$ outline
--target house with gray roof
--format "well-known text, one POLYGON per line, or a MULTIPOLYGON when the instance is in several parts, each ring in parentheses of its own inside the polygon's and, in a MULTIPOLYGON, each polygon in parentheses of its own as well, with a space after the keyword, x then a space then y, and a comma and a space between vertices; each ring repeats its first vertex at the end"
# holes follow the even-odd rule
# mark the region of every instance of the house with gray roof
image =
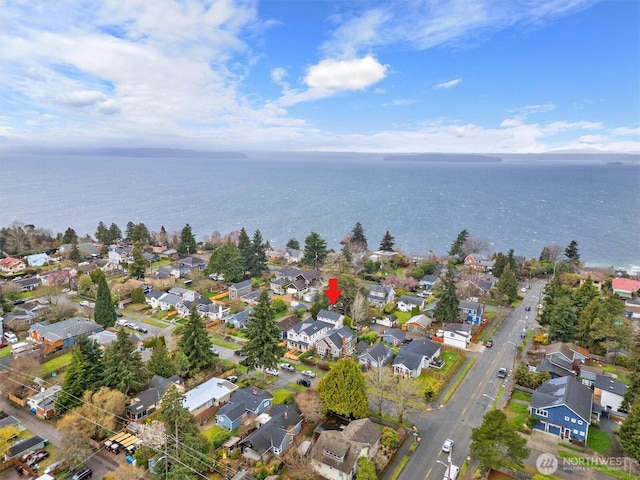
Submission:
POLYGON ((241 282, 234 284, 229 287, 229 299, 234 299, 239 298, 251 292, 252 288, 251 280, 246 280, 241 282))
POLYGON ((425 301, 423 298, 410 296, 406 295, 402 295, 399 300, 397 305, 398 310, 405 312, 410 312, 416 307, 420 310, 424 310, 425 301))
POLYGON ((373 306, 381 307, 391 304, 395 299, 395 291, 392 285, 386 286, 375 284, 367 285, 368 292, 368 296, 367 298, 370 305, 373 306))
POLYGON ((392 328, 385 331, 381 336, 383 341, 392 345, 395 346, 401 345, 405 340, 406 336, 406 332, 399 328, 392 328))
POLYGON ((343 325, 344 319, 344 315, 334 311, 330 311, 322 309, 318 313, 316 317, 318 321, 320 321, 331 324, 335 327, 339 327, 343 325))
POLYGON ((191 255, 178 261, 178 265, 182 268, 185 268, 190 271, 195 270, 201 271, 205 269, 208 265, 208 263, 202 259, 198 257, 191 255))
POLYGON ((332 330, 331 329, 326 336, 316 343, 315 348, 318 355, 324 357, 342 358, 351 356, 355 348, 357 340, 357 336, 349 327, 343 326, 332 330))
POLYGON ((28 277, 17 279, 10 281, 19 288, 21 292, 26 292, 35 290, 40 287, 41 281, 39 277, 35 276, 31 277, 28 277))
POLYGON ((439 278, 435 275, 431 274, 427 274, 422 277, 419 282, 419 286, 428 290, 432 289, 435 285, 438 279, 439 278))
POLYGON ((532 395, 529 410, 530 414, 537 418, 533 428, 552 434, 557 435, 565 439, 584 444, 587 439, 591 416, 593 400, 593 392, 573 377, 565 376, 545 381, 532 395))
POLYGON ((229 430, 233 430, 237 428, 241 425, 245 418, 254 418, 261 414, 270 410, 273 402, 273 395, 268 391, 255 387, 247 387, 238 390, 234 393, 227 403, 220 408, 216 413, 216 423, 220 426, 229 430))
MULTIPOLYGON (((279 458, 287 452, 293 441, 295 436, 300 432, 303 419, 301 413, 292 405, 279 404, 273 406, 268 415, 266 422, 240 442, 240 446, 244 455, 253 460, 266 461, 271 455, 279 458)), ((262 414, 260 418, 268 414, 262 414)))
POLYGON ((432 318, 424 314, 415 315, 408 320, 405 325, 408 331, 418 333, 425 333, 431 324, 432 322, 432 318))
POLYGON ((368 368, 374 368, 386 365, 391 362, 394 356, 394 350, 381 342, 379 342, 367 348, 357 357, 360 364, 368 368))
POLYGON ((43 345, 46 353, 48 348, 59 349, 66 349, 74 346, 76 338, 81 335, 88 335, 102 331, 103 327, 96 323, 83 317, 72 317, 72 318, 51 324, 45 323, 38 323, 31 326, 28 331, 28 338, 34 342, 43 345))
POLYGON ((472 332, 472 325, 468 323, 450 323, 444 326, 444 335, 443 339, 445 344, 462 350, 466 350, 471 340, 472 332))
POLYGON ((5 456, 5 460, 7 460, 20 457, 24 454, 31 450, 36 450, 45 447, 45 439, 39 436, 33 436, 16 442, 10 446, 5 456))
POLYGON ((290 328, 287 332, 287 349, 296 349, 304 352, 312 348, 323 338, 334 328, 333 324, 310 318, 302 322, 297 323, 290 328))
POLYGON ((167 378, 158 375, 154 375, 149 382, 148 388, 131 398, 129 405, 126 406, 126 416, 129 421, 138 421, 143 419, 161 407, 161 401, 162 397, 172 383, 178 386, 182 389, 182 379, 177 375, 167 378))
POLYGON ((603 375, 596 374, 594 386, 594 403, 601 405, 604 412, 620 412, 621 407, 623 402, 624 396, 628 389, 628 386, 624 383, 612 377, 603 375))
POLYGON ((429 368, 432 363, 441 354, 441 344, 432 341, 427 339, 418 339, 404 346, 398 351, 397 355, 392 364, 394 372, 404 378, 415 378, 419 377, 423 369, 429 368))
POLYGON ((460 300, 459 305, 459 309, 464 315, 467 322, 478 325, 482 322, 484 311, 484 306, 478 302, 474 302, 466 300, 460 300))
POLYGON ((161 310, 165 311, 170 310, 172 307, 177 310, 179 306, 182 302, 182 298, 177 295, 169 293, 165 293, 165 294, 161 296, 158 300, 158 304, 161 310))

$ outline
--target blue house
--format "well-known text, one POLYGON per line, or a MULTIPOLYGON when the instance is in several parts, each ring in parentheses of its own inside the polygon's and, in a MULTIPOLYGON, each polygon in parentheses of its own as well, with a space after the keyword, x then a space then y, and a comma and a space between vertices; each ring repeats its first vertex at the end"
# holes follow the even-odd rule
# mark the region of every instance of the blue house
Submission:
POLYGON ((393 328, 388 330, 382 334, 382 340, 385 342, 390 344, 394 346, 398 346, 404 342, 406 337, 406 332, 398 328, 393 328))
POLYGON ((378 342, 364 351, 358 357, 359 363, 367 367, 376 367, 388 364, 392 359, 394 355, 393 350, 382 342, 378 342))
POLYGON ((216 423, 220 426, 230 430, 238 428, 246 417, 255 417, 269 410, 272 405, 273 396, 271 393, 256 387, 248 387, 238 390, 232 395, 228 403, 221 407, 216 414, 216 423))
POLYGON ((251 313, 253 313, 253 308, 251 308, 235 314, 230 315, 225 318, 226 323, 233 325, 233 328, 245 328, 250 318, 251 313))
POLYGON ((269 419, 256 430, 240 442, 240 446, 245 456, 254 459, 266 460, 271 455, 276 457, 280 457, 287 452, 293 441, 295 436, 300 432, 303 420, 301 415, 293 405, 274 405, 269 415, 269 419))
POLYGON ((465 315, 466 321, 475 324, 479 324, 482 322, 483 314, 483 305, 477 302, 473 302, 465 300, 461 300, 459 303, 459 308, 465 315))
POLYGON ((529 410, 538 420, 534 425, 535 429, 556 435, 571 441, 585 443, 587 439, 591 416, 593 394, 592 390, 584 385, 573 377, 565 376, 546 381, 533 393, 529 410))

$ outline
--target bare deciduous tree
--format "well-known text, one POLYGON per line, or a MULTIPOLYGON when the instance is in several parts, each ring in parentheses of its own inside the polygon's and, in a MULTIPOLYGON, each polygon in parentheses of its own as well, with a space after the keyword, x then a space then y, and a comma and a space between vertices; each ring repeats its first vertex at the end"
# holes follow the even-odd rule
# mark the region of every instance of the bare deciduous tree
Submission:
POLYGON ((367 300, 363 294, 358 291, 351 305, 351 317, 355 325, 356 324, 360 324, 366 320, 368 312, 368 304, 367 300))
POLYGON ((316 475, 311 465, 309 457, 302 454, 299 450, 301 440, 296 439, 287 452, 284 457, 284 461, 286 468, 287 478, 299 480, 311 480, 316 478, 316 475))
POLYGON ((103 478, 103 480, 136 480, 139 478, 140 470, 133 466, 125 463, 120 465, 115 471, 107 473, 103 478))
POLYGON ((396 412, 399 422, 402 422, 408 414, 414 411, 414 407, 422 400, 417 386, 415 382, 409 379, 399 379, 394 388, 394 400, 396 412))
MULTIPOLYGON (((366 381, 369 388, 369 397, 370 401, 377 410, 379 416, 382 414, 382 409, 384 401, 396 380, 390 370, 381 365, 377 367, 373 367, 365 376, 366 381)), ((384 359, 377 359, 379 365, 384 359)))
POLYGON ((317 423, 322 419, 324 411, 324 405, 317 391, 313 389, 308 389, 308 390, 298 393, 295 398, 295 402, 306 421, 312 423, 317 423))
POLYGON ((461 251, 463 258, 470 254, 481 254, 489 252, 489 248, 490 244, 488 240, 475 237, 469 235, 464 242, 461 248, 461 251))

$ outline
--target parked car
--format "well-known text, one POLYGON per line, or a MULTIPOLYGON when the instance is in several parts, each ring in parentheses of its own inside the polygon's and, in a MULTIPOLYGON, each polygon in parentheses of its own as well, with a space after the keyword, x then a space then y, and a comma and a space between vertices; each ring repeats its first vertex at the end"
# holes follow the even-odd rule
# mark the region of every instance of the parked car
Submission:
POLYGON ((91 303, 85 300, 82 301, 80 301, 79 305, 82 306, 88 307, 90 304, 91 303))
POLYGON ((485 344, 485 345, 487 348, 491 348, 493 345, 493 340, 489 339, 491 340, 488 340, 485 344))
POLYGON ((211 353, 216 357, 220 355, 220 352, 213 346, 211 346, 210 349, 211 353))
POLYGON ((280 366, 281 369, 286 370, 290 372, 294 372, 295 371, 295 367, 288 363, 284 363, 280 364, 280 366))
POLYGON ((316 374, 312 371, 310 370, 306 370, 302 372, 302 375, 311 378, 315 378, 316 374))
POLYGON ((498 371, 497 377, 505 379, 507 375, 507 369, 503 367, 501 367, 498 371))
POLYGON ((241 349, 236 349, 238 350, 234 350, 234 354, 240 356, 244 356, 247 354, 241 349))
POLYGON ((233 383, 236 383, 238 380, 238 376, 234 375, 230 375, 225 379, 233 383))
POLYGON ((148 329, 144 327, 140 326, 136 326, 136 330, 142 333, 148 333, 148 329))
POLYGON ((525 309, 525 311, 531 311, 531 306, 526 306, 525 309))
POLYGON ((451 465, 450 469, 448 468, 444 475, 443 480, 456 480, 457 477, 459 472, 459 467, 455 465, 451 465))
POLYGON ((278 369, 272 368, 267 368, 266 370, 265 368, 265 372, 270 375, 274 376, 278 376, 280 372, 278 369))
POLYGON ((76 473, 72 476, 72 480, 85 480, 92 477, 92 469, 88 467, 84 467, 79 470, 75 472, 76 473))
POLYGON ((454 441, 451 439, 446 439, 442 446, 442 451, 446 453, 450 453, 452 448, 454 444, 454 441))
POLYGON ((35 465, 41 461, 49 457, 50 453, 47 451, 43 449, 39 449, 31 456, 29 458, 26 462, 27 466, 31 467, 35 465))
POLYGON ((116 313, 119 318, 123 317, 123 313, 119 311, 116 312, 116 313))
POLYGON ((128 321, 123 319, 120 319, 116 321, 116 325, 126 327, 130 324, 129 323, 128 321))
POLYGON ((297 384, 307 387, 310 387, 311 385, 311 380, 307 378, 300 378, 299 380, 298 378, 297 384))

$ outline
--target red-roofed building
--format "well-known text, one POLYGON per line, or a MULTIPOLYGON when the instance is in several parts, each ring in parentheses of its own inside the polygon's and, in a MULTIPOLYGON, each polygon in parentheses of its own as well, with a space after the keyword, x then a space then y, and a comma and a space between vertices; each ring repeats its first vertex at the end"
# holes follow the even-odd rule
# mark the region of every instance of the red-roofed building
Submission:
POLYGON ((617 294, 623 298, 631 298, 635 294, 637 295, 640 288, 640 281, 624 278, 614 278, 612 281, 612 287, 613 293, 617 294))
POLYGON ((4 273, 10 274, 14 274, 24 270, 26 268, 26 264, 23 260, 11 257, 7 257, 0 260, 0 270, 4 273))

